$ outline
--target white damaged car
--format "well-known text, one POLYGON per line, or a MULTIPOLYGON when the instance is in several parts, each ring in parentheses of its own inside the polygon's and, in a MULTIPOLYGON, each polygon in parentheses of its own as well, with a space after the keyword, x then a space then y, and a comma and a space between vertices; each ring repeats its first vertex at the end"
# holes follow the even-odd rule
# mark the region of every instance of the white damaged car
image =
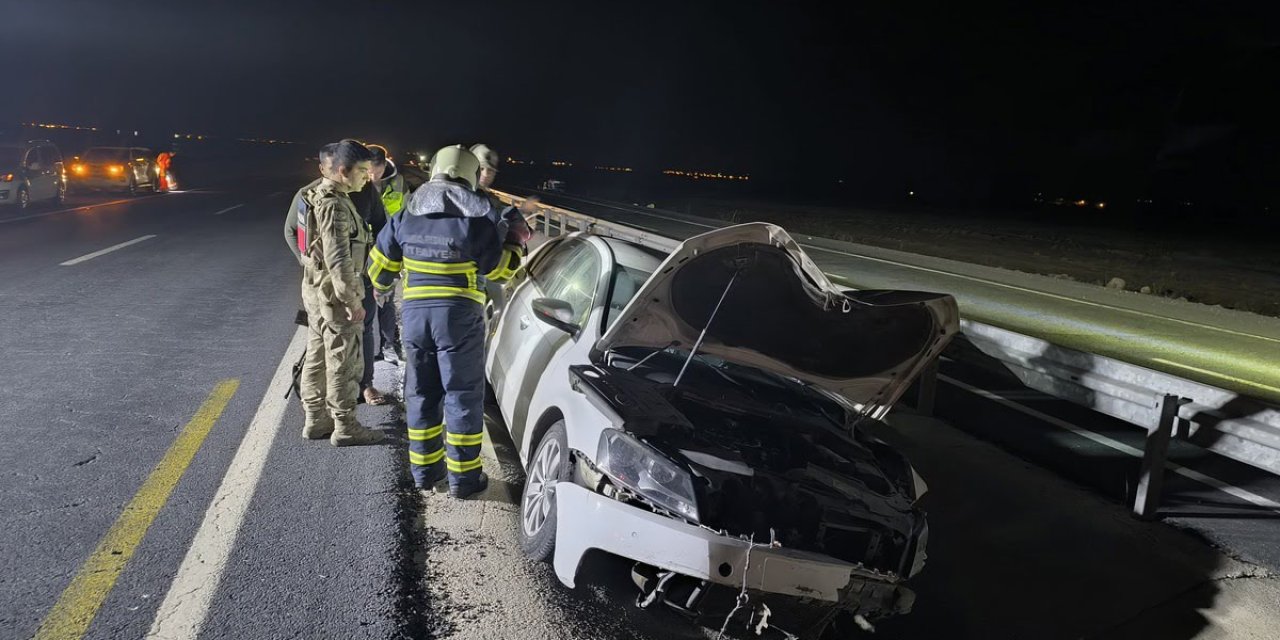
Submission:
POLYGON ((687 240, 668 256, 620 239, 580 233, 550 240, 531 255, 526 268, 507 286, 507 303, 492 319, 486 370, 495 399, 527 472, 520 505, 521 543, 528 557, 552 561, 558 579, 571 588, 585 553, 594 549, 634 560, 640 606, 661 604, 717 629, 732 610, 737 626, 785 637, 829 637, 911 609, 915 596, 904 583, 923 568, 929 527, 917 503, 925 485, 902 455, 868 433, 958 331, 957 303, 949 295, 904 291, 850 291, 834 286, 781 227, 755 223, 722 228, 687 240))

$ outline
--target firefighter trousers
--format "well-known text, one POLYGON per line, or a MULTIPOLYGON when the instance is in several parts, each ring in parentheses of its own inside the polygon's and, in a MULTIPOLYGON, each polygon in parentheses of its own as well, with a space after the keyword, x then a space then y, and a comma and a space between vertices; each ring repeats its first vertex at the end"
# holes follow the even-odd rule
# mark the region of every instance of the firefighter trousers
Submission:
POLYGON ((484 404, 484 344, 485 326, 482 306, 469 299, 435 301, 431 306, 405 306, 402 311, 402 341, 406 363, 405 398, 411 469, 417 486, 427 488, 447 476, 451 487, 465 486, 478 482, 481 470, 480 452, 482 440, 484 404))

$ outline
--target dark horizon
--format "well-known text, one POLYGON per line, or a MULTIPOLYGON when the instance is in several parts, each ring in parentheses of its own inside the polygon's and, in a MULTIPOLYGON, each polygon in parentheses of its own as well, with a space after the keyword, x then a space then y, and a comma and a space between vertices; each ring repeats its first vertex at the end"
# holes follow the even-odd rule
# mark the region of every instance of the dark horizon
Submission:
POLYGON ((959 206, 1007 206, 1060 197, 1132 203, 1152 195, 1253 212, 1277 204, 1279 134, 1271 116, 1280 106, 1280 50, 1270 32, 1275 9, 1217 4, 1149 11, 1077 4, 1058 10, 1016 4, 910 10, 897 7, 740 6, 721 11, 708 4, 652 5, 633 10, 587 4, 425 7, 409 3, 363 8, 337 3, 226 3, 217 7, 68 1, 16 7, 0 56, 42 79, 0 101, 0 122, 39 122, 141 130, 154 137, 179 133, 292 140, 309 147, 344 136, 381 141, 400 154, 456 142, 485 141, 511 157, 652 170, 674 169, 750 175, 752 179, 847 192, 868 201, 894 200, 908 193, 959 206))

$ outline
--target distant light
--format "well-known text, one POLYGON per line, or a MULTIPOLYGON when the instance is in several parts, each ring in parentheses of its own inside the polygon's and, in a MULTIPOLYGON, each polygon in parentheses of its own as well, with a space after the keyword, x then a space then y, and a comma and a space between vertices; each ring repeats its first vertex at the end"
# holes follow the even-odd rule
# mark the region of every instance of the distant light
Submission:
POLYGON ((1088 205, 1088 201, 1083 199, 1080 199, 1076 201, 1075 200, 1074 204, 1079 207, 1083 207, 1088 205))
POLYGON ((908 194, 910 196, 915 196, 915 192, 913 191, 909 191, 908 194))
POLYGON ((133 134, 135 137, 139 135, 139 133, 136 129, 133 134))
POLYGON ((1102 201, 1095 203, 1096 208, 1101 209, 1105 209, 1107 205, 1107 203, 1102 201))

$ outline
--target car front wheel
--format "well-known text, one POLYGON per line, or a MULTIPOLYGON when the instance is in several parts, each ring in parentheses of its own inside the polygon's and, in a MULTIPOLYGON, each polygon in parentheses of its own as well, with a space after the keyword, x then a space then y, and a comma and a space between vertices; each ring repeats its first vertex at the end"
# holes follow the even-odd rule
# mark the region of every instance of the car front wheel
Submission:
POLYGON ((570 481, 571 470, 565 423, 561 419, 546 432, 537 448, 527 472, 521 500, 520 519, 520 545, 526 556, 534 561, 549 561, 554 553, 557 523, 555 483, 570 481))
POLYGON ((59 182, 57 189, 55 199, 56 205, 62 205, 65 203, 68 191, 68 186, 66 182, 59 182))

